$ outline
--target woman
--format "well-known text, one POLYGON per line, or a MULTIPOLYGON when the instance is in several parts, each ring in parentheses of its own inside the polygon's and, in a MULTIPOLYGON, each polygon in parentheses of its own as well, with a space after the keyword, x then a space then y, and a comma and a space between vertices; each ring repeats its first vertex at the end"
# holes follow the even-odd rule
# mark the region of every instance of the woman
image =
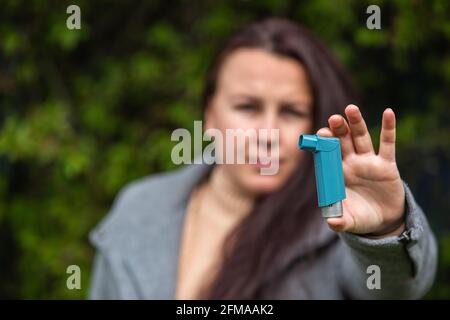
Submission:
POLYGON ((401 179, 395 160, 395 116, 393 110, 387 109, 383 112, 379 152, 375 153, 368 130, 358 106, 348 104, 355 101, 349 79, 326 48, 308 31, 284 19, 270 18, 249 25, 234 35, 220 52, 209 71, 203 97, 204 129, 216 128, 225 134, 226 129, 279 129, 279 141, 266 141, 269 147, 277 144, 279 155, 279 171, 273 175, 260 175, 261 163, 247 164, 190 165, 174 172, 151 176, 132 183, 121 191, 109 215, 91 234, 91 240, 97 249, 90 294, 90 298, 201 299, 268 299, 421 298, 431 286, 435 275, 437 255, 436 242, 424 215, 407 186, 401 179), (299 151, 296 144, 301 133, 316 133, 322 136, 335 136, 340 138, 347 198, 343 202, 343 217, 325 219, 318 212, 314 180, 314 168, 311 155, 299 151))

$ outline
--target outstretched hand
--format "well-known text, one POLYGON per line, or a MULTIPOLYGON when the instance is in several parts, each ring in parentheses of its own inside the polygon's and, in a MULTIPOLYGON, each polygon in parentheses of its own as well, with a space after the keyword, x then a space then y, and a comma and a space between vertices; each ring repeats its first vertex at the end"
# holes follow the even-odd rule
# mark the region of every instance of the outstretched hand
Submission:
POLYGON ((328 137, 334 136, 340 139, 344 173, 346 197, 343 201, 343 216, 338 218, 328 218, 327 222, 332 230, 363 234, 375 238, 401 234, 404 230, 405 192, 395 158, 396 124, 395 115, 392 109, 388 108, 383 112, 379 151, 375 153, 371 138, 365 122, 358 107, 354 105, 348 105, 345 110, 346 120, 343 116, 335 114, 328 119, 329 127, 319 129, 317 135, 328 137))

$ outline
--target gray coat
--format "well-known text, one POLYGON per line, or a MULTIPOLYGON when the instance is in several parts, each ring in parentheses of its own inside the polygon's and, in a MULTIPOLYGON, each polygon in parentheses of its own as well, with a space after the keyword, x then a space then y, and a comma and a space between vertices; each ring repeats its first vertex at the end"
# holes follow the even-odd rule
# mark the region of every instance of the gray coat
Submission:
MULTIPOLYGON (((90 239, 97 251, 94 263, 89 295, 90 299, 174 299, 175 293, 181 233, 190 193, 198 182, 212 167, 207 165, 189 165, 181 169, 167 173, 152 175, 131 183, 121 190, 109 213, 90 235, 90 239)), ((293 246, 287 254, 290 258, 300 258, 312 250, 317 251, 312 264, 300 259, 288 268, 273 289, 272 299, 342 299, 346 298, 367 299, 393 298, 404 299, 416 299, 422 297, 432 285, 435 276, 437 261, 437 244, 422 209, 417 205, 408 187, 404 184, 406 192, 406 231, 401 237, 396 236, 375 240, 348 233, 337 233, 330 230, 324 220, 319 230, 308 235, 308 247, 303 243, 293 246)))

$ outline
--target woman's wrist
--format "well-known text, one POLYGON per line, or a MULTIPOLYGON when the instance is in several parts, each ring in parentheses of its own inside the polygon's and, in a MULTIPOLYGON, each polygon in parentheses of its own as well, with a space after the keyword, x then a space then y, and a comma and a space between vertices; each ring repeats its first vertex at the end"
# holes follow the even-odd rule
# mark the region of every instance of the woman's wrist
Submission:
POLYGON ((391 225, 378 232, 368 234, 364 235, 368 238, 373 239, 379 239, 387 237, 395 236, 399 236, 406 230, 405 217, 406 211, 405 213, 406 203, 404 203, 401 210, 402 214, 400 219, 391 225))
POLYGON ((393 236, 400 236, 406 229, 406 225, 404 221, 402 221, 402 223, 398 226, 393 229, 388 230, 390 231, 386 231, 379 233, 374 233, 364 235, 368 238, 373 239, 380 239, 393 236))

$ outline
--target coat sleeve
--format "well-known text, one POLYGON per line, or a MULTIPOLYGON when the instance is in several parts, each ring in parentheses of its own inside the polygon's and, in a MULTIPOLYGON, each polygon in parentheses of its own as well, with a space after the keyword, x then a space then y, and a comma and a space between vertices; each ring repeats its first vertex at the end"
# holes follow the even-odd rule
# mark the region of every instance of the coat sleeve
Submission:
POLYGON ((88 299, 95 300, 106 300, 139 299, 125 264, 119 256, 114 254, 114 252, 108 252, 108 250, 98 249, 94 259, 88 296, 88 299))
POLYGON ((111 268, 107 258, 101 253, 97 253, 94 259, 93 267, 92 271, 91 280, 88 298, 92 300, 105 299, 120 299, 119 291, 118 286, 111 268))
POLYGON ((404 183, 406 197, 405 216, 406 231, 399 236, 393 236, 380 239, 371 239, 358 235, 345 232, 339 234, 346 245, 345 253, 341 261, 341 288, 350 298, 359 299, 418 299, 424 296, 433 283, 437 266, 437 244, 435 238, 422 209, 418 206, 408 186, 404 183), (379 270, 379 278, 376 277, 379 270))
POLYGON ((89 233, 89 240, 96 250, 91 272, 90 286, 87 299, 98 300, 138 299, 136 290, 133 286, 133 281, 122 256, 118 251, 117 246, 113 241, 120 241, 111 236, 116 232, 110 230, 113 224, 114 216, 118 215, 120 209, 126 205, 127 188, 123 188, 116 198, 110 211, 98 226, 89 233))

